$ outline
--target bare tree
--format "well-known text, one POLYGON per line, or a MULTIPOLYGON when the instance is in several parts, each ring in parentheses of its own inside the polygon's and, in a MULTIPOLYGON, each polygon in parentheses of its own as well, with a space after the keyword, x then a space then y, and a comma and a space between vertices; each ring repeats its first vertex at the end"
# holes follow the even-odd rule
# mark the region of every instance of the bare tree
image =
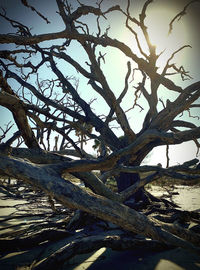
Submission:
MULTIPOLYGON (((0 51, 0 105, 10 110, 18 131, 9 138, 10 124, 5 129, 1 128, 2 132, 0 150, 0 175, 22 180, 44 191, 67 207, 81 210, 101 219, 114 223, 126 230, 146 236, 172 246, 178 246, 197 251, 200 236, 178 225, 173 225, 155 218, 147 209, 156 202, 162 204, 166 211, 183 216, 181 211, 175 209, 173 204, 165 200, 159 200, 143 189, 146 184, 163 177, 188 181, 200 179, 199 160, 195 159, 176 166, 164 168, 160 166, 141 166, 142 161, 155 147, 163 145, 174 145, 193 140, 199 149, 200 127, 195 124, 192 117, 186 121, 176 119, 185 112, 191 113, 192 109, 200 107, 198 102, 200 95, 200 80, 184 86, 185 79, 193 79, 181 64, 180 68, 173 61, 176 55, 190 46, 184 44, 173 52, 165 61, 164 67, 158 68, 157 63, 165 52, 157 52, 156 46, 152 44, 146 20, 152 0, 145 1, 138 18, 132 16, 131 7, 134 2, 129 0, 122 5, 108 6, 107 1, 89 5, 84 4, 79 1, 68 1, 56 0, 57 10, 54 14, 62 19, 63 30, 58 32, 36 33, 28 26, 9 17, 5 9, 2 9, 1 16, 16 31, 0 35, 0 43, 5 45, 0 51), (126 73, 122 73, 124 84, 120 92, 116 93, 106 74, 106 68, 113 67, 107 56, 108 50, 119 51, 127 62, 126 73), (124 28, 134 40, 133 48, 110 34, 109 19, 115 13, 123 18, 124 28), (137 113, 139 107, 144 114, 142 127, 138 133, 129 120, 129 113, 137 113), (63 178, 66 173, 71 174, 84 182, 92 191, 84 190, 63 178), (163 88, 176 94, 176 98, 170 101, 167 96, 165 100, 161 99, 158 92, 163 88), (98 157, 92 156, 87 147, 83 147, 86 142, 100 147, 98 157), (113 192, 106 184, 106 179, 111 176, 115 179, 119 192, 113 192), (178 75, 184 80, 180 87, 171 78, 178 75), (123 102, 130 96, 133 102, 126 107, 123 102), (100 177, 94 174, 95 169, 101 171, 100 177), (146 101, 145 107, 139 101, 141 97, 146 101), (143 172, 148 173, 146 177, 139 178, 143 172), (138 74, 139 81, 134 78, 138 74)), ((190 1, 169 23, 169 33, 173 32, 176 21, 181 18, 195 1, 190 1)), ((22 5, 33 12, 48 25, 51 20, 39 10, 29 5, 27 1, 20 1, 22 5)), ((171 223, 175 222, 178 216, 171 215, 171 223)), ((187 212, 191 219, 197 214, 187 212)), ((169 156, 166 163, 169 165, 169 156)))

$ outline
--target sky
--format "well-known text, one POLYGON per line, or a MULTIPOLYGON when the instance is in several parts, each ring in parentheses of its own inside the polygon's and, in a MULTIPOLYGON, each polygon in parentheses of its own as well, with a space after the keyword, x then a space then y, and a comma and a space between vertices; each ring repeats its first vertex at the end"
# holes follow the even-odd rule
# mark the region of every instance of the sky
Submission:
MULTIPOLYGON (((149 7, 146 20, 148 23, 152 41, 157 47, 158 52, 166 49, 158 64, 161 69, 172 51, 188 43, 193 48, 187 48, 176 56, 175 61, 184 65, 185 69, 190 71, 190 75, 194 78, 191 80, 182 82, 179 77, 175 76, 174 80, 178 85, 186 87, 188 85, 199 80, 200 60, 200 55, 199 51, 200 45, 199 25, 200 21, 200 1, 194 3, 188 8, 187 13, 182 19, 174 23, 172 35, 168 36, 168 25, 170 21, 183 7, 189 1, 185 0, 155 0, 149 7)), ((0 6, 6 7, 7 15, 23 23, 33 27, 32 32, 38 34, 63 30, 64 26, 58 14, 55 13, 56 4, 54 0, 45 0, 41 1, 29 0, 28 3, 32 5, 51 21, 48 25, 35 13, 21 5, 20 0, 0 0, 0 6)), ((106 53, 105 59, 106 63, 104 71, 110 85, 117 97, 119 96, 124 86, 124 77, 127 71, 127 63, 128 59, 120 52, 116 50, 101 48, 101 51, 106 53)), ((101 19, 102 27, 106 28, 111 20, 109 35, 124 42, 132 48, 138 54, 135 43, 129 32, 124 30, 124 19, 119 12, 108 15, 106 20, 101 19)), ((178 164, 196 157, 197 150, 193 141, 176 146, 170 146, 169 150, 170 158, 170 165, 178 164)), ((128 118, 133 129, 136 133, 141 129, 146 110, 140 113, 140 108, 136 107, 133 111, 128 112, 128 118)), ((166 163, 166 147, 156 147, 147 159, 149 163, 154 164, 162 163, 164 167, 166 163)), ((133 98, 134 88, 141 78, 139 72, 135 72, 134 77, 134 83, 130 84, 130 90, 122 105, 125 110, 129 109, 133 104, 133 98)), ((88 85, 88 81, 84 79, 80 79, 80 91, 81 95, 84 99, 97 97, 88 85)), ((86 56, 75 43, 72 49, 68 50, 73 57, 85 66, 86 56)), ((0 126, 4 127, 8 120, 12 120, 12 115, 6 110, 0 106, 0 126)), ((162 100, 169 99, 172 101, 176 98, 176 94, 165 89, 161 89, 158 94, 162 100)), ((141 3, 145 2, 140 0, 131 1, 131 15, 137 14, 136 19, 141 9, 141 3)), ((108 112, 108 107, 99 99, 93 106, 96 112, 101 113, 103 108, 104 113, 108 112)), ((126 1, 122 0, 104 0, 105 9, 112 5, 119 4, 123 8, 126 1)), ((0 17, 0 33, 12 32, 12 30, 0 17)), ((86 16, 84 20, 93 26, 92 32, 96 30, 95 16, 86 16)), ((68 66, 62 67, 62 63, 60 63, 62 70, 67 69, 68 73, 77 75, 76 71, 68 66)), ((143 98, 139 98, 139 104, 146 109, 146 102, 143 98)), ((196 118, 189 118, 194 123, 199 126, 200 119, 196 118)), ((192 110, 193 115, 200 116, 200 109, 192 110)), ((10 45, 0 45, 0 50, 10 48, 10 45)), ((46 76, 46 70, 40 69, 40 76, 46 76)), ((91 144, 87 144, 85 150, 92 151, 91 144)), ((88 4, 97 0, 91 1, 82 0, 81 3, 88 4)), ((183 118, 188 120, 188 113, 184 112, 183 118)), ((118 129, 115 130, 118 135, 122 135, 118 129)), ((132 63, 132 68, 137 66, 132 63)), ((161 102, 158 109, 162 108, 161 102)), ((139 36, 142 42, 142 36, 139 36)))

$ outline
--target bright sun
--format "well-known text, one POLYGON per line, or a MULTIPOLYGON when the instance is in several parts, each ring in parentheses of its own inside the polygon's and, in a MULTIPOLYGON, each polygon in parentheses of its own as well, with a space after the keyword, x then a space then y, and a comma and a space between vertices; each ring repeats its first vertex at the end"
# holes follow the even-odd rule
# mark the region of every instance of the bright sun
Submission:
MULTIPOLYGON (((149 35, 151 43, 156 46, 156 53, 159 54, 163 52, 160 56, 157 61, 157 67, 162 69, 165 65, 168 59, 171 57, 172 53, 188 43, 188 31, 186 23, 182 19, 178 21, 176 20, 173 25, 173 31, 168 35, 169 29, 169 25, 170 21, 174 18, 177 13, 173 9, 167 8, 162 9, 160 8, 151 8, 147 14, 145 21, 149 35)), ((120 39, 133 49, 131 50, 140 57, 141 55, 137 45, 135 39, 134 35, 127 30, 122 32, 120 39)), ((148 55, 149 53, 147 44, 141 29, 137 28, 137 26, 133 24, 133 25, 130 24, 137 33, 140 44, 144 52, 148 55)), ((173 59, 172 63, 183 63, 185 57, 184 50, 176 54, 173 59)), ((121 63, 124 60, 120 59, 121 63)))
MULTIPOLYGON (((170 9, 154 9, 153 11, 152 9, 150 14, 147 18, 146 22, 148 26, 148 30, 150 38, 152 44, 156 46, 156 50, 157 54, 158 54, 163 51, 164 51, 159 60, 158 61, 157 65, 161 67, 164 66, 167 60, 171 55, 174 51, 180 48, 184 45, 186 45, 187 39, 187 31, 185 23, 184 25, 184 20, 180 20, 180 21, 174 23, 173 28, 172 34, 168 34, 169 30, 169 24, 172 19, 175 15, 175 13, 170 9)), ((181 53, 180 55, 177 54, 174 59, 177 61, 180 56, 181 58, 181 53)))

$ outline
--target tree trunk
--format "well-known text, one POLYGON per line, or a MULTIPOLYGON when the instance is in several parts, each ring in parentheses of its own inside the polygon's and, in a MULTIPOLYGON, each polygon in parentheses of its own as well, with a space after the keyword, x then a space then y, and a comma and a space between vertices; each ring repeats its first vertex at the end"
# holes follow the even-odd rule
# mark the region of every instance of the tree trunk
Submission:
MULTIPOLYGON (((137 173, 131 173, 121 172, 116 178, 118 190, 118 192, 124 191, 127 188, 139 181, 140 181, 140 175, 137 173)), ((144 199, 144 188, 142 187, 135 193, 126 200, 127 201, 129 201, 128 205, 131 206, 129 202, 136 203, 144 199)), ((129 166, 139 166, 140 164, 138 161, 132 162, 131 163, 126 161, 124 163, 124 165, 129 166)), ((125 160, 130 160, 132 158, 129 156, 125 158, 127 159, 125 160)))
MULTIPOLYGON (((122 172, 122 174, 121 172, 117 178, 116 177, 117 182, 118 192, 124 191, 125 189, 134 184, 141 179, 140 178, 140 177, 138 173, 128 173, 122 172)), ((137 193, 142 193, 139 191, 137 192, 133 195, 130 197, 133 198, 138 201, 140 199, 137 195, 137 193)))

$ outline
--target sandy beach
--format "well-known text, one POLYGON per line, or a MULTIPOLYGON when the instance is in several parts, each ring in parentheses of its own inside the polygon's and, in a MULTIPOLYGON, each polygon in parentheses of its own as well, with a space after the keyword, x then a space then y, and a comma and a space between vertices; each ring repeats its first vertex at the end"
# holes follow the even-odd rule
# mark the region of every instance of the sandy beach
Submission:
MULTIPOLYGON (((109 269, 120 270, 127 270, 131 269, 144 270, 184 270, 195 270, 200 269, 200 256, 189 252, 180 248, 159 252, 142 250, 142 249, 122 251, 115 251, 108 248, 102 248, 96 251, 87 254, 77 255, 65 263, 62 269, 71 270, 103 270, 109 269)), ((9 219, 3 222, 4 217, 18 216, 23 213, 23 211, 26 207, 27 200, 4 200, 4 197, 1 193, 0 206, 0 235, 10 232, 26 228, 33 220, 33 219, 22 217, 24 218, 9 219)), ((173 201, 177 203, 182 209, 187 210, 200 211, 200 186, 175 186, 174 190, 173 201)), ((26 270, 31 269, 25 266, 27 264, 41 253, 42 249, 39 246, 31 250, 26 250, 22 252, 8 254, 0 259, 0 269, 5 270, 10 270, 15 269, 20 270, 26 270)), ((162 187, 154 186, 150 190, 153 195, 161 196, 165 191, 162 187)), ((54 249, 64 244, 65 240, 61 240, 55 243, 54 249)), ((42 222, 39 217, 35 216, 38 222, 42 222)), ((49 211, 49 209, 43 209, 42 211, 49 211)), ((48 248, 47 248, 46 252, 50 252, 48 248)))

